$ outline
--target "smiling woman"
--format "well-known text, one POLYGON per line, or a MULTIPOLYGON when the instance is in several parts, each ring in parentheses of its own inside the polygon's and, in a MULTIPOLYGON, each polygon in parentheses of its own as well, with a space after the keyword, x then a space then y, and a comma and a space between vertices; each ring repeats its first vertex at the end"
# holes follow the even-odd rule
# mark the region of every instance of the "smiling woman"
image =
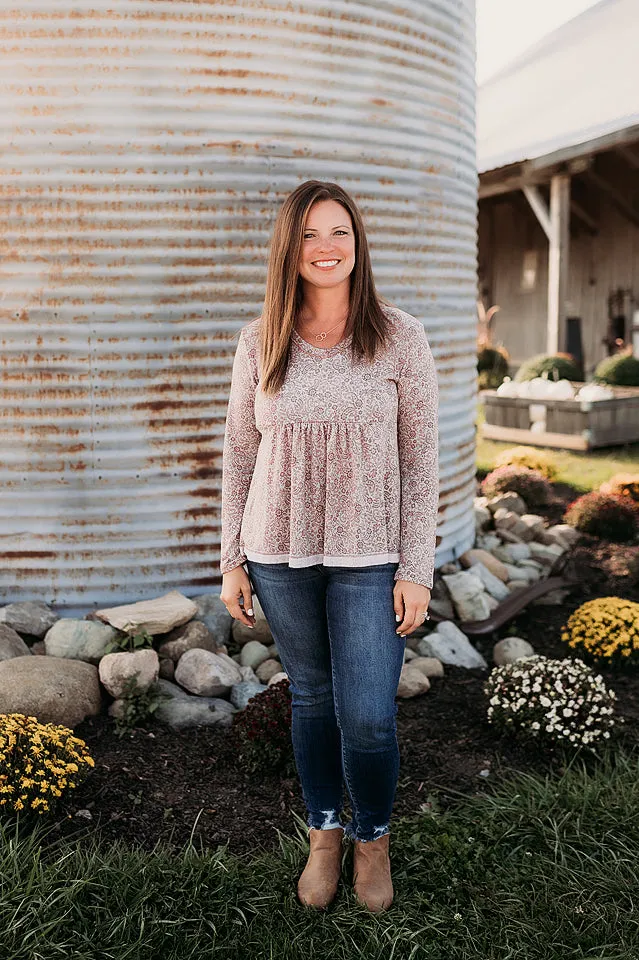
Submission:
POLYGON ((280 209, 273 232, 263 314, 242 329, 234 362, 223 454, 221 598, 234 618, 253 626, 252 589, 259 599, 290 681, 292 697, 292 742, 308 813, 311 855, 298 884, 298 896, 306 906, 325 907, 335 895, 339 878, 343 832, 353 839, 355 894, 372 911, 384 910, 393 900, 389 853, 389 824, 399 769, 395 697, 403 661, 406 636, 426 619, 433 579, 438 497, 438 385, 432 354, 421 321, 382 300, 376 293, 363 221, 353 198, 337 184, 308 180, 291 193, 280 209), (344 781, 350 795, 354 818, 344 827, 340 821, 344 781))

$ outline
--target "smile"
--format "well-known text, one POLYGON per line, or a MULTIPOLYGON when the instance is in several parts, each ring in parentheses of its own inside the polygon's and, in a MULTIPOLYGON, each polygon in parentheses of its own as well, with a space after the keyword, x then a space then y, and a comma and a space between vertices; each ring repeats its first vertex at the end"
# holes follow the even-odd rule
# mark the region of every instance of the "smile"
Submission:
POLYGON ((339 259, 334 259, 332 260, 318 261, 312 262, 314 266, 326 268, 335 266, 336 264, 340 262, 339 259))

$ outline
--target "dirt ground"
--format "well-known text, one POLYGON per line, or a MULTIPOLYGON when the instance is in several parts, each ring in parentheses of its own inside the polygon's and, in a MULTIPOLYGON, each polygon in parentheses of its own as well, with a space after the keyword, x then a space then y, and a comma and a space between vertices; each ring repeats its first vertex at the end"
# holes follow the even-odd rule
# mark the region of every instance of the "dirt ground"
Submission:
MULTIPOLYGON (((192 836, 196 846, 212 848, 228 842, 230 850, 239 853, 277 847, 277 831, 293 832, 293 811, 304 817, 304 808, 297 776, 249 775, 238 760, 228 729, 198 728, 177 732, 157 724, 118 739, 111 720, 103 717, 84 722, 75 732, 87 741, 97 765, 89 779, 71 795, 59 814, 57 829, 67 834, 99 831, 105 840, 117 839, 150 849, 160 840, 180 847, 192 836), (89 809, 92 820, 76 817, 76 811, 89 809)), ((394 816, 415 813, 434 796, 442 808, 454 805, 464 796, 488 790, 511 770, 540 772, 560 768, 566 755, 496 735, 485 719, 486 699, 481 689, 487 672, 445 667, 445 677, 433 680, 430 692, 412 700, 400 701, 397 719, 401 761, 394 816)), ((574 608, 593 597, 615 595, 639 601, 639 585, 630 579, 627 563, 639 546, 613 544, 585 536, 568 557, 565 571, 580 582, 561 606, 532 605, 499 632, 499 637, 514 633, 529 640, 538 653, 559 658, 570 655, 560 638, 561 628, 574 608)), ((597 668, 618 696, 618 711, 625 719, 618 742, 634 747, 639 739, 639 673, 597 668)), ((568 487, 556 485, 557 502, 543 512, 554 522, 560 521, 565 505, 577 495, 568 487)), ((473 641, 490 664, 494 637, 473 641)))

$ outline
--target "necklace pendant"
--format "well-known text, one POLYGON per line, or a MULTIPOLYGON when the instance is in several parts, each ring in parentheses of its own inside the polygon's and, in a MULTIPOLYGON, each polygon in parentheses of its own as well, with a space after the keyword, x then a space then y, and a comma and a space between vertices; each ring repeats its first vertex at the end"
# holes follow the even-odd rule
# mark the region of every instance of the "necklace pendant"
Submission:
POLYGON ((327 334, 326 332, 323 332, 314 336, 317 341, 322 341, 326 339, 327 334))

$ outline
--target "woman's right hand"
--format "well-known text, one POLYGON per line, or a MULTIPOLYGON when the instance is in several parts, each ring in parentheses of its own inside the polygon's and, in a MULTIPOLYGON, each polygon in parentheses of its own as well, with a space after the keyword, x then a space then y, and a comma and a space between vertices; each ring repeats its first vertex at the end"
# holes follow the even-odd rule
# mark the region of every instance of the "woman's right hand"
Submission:
POLYGON ((242 564, 222 575, 222 588, 220 597, 232 617, 249 627, 255 627, 255 618, 252 607, 252 596, 250 579, 242 564), (243 608, 238 602, 243 599, 243 608))

